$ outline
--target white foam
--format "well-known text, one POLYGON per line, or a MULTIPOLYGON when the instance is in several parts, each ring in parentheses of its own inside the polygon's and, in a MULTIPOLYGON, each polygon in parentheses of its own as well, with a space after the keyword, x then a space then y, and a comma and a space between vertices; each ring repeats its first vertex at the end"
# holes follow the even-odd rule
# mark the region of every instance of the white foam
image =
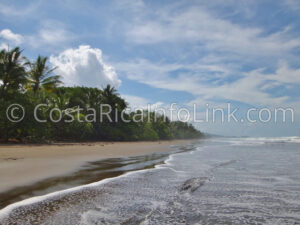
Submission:
POLYGON ((214 139, 219 142, 229 143, 229 144, 234 146, 243 145, 243 146, 262 145, 270 143, 300 143, 300 137, 296 136, 292 136, 288 137, 257 137, 237 138, 222 138, 214 139))
MULTIPOLYGON (((108 178, 100 181, 85 185, 79 186, 76 187, 50 193, 45 195, 39 196, 34 197, 17 202, 7 206, 1 210, 0 211, 0 220, 4 219, 4 217, 8 216, 12 210, 13 210, 19 207, 29 205, 46 200, 46 199, 50 199, 53 197, 58 195, 70 193, 76 191, 89 187, 97 186, 103 184, 107 183, 112 180, 116 178, 116 177, 112 178, 108 178)), ((125 175, 120 175, 123 176, 128 174, 123 174, 125 175)))

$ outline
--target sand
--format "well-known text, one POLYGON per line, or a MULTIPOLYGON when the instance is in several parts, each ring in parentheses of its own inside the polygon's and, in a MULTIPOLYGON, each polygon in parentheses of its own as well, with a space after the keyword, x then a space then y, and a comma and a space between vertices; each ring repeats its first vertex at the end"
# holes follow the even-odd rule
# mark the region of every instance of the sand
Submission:
POLYGON ((80 143, 72 144, 64 143, 48 145, 0 145, 0 193, 19 187, 29 185, 51 177, 62 176, 76 171, 82 166, 89 162, 107 158, 114 158, 147 154, 155 152, 171 151, 170 145, 184 145, 191 141, 185 140, 181 140, 179 141, 142 142, 114 142, 80 143))

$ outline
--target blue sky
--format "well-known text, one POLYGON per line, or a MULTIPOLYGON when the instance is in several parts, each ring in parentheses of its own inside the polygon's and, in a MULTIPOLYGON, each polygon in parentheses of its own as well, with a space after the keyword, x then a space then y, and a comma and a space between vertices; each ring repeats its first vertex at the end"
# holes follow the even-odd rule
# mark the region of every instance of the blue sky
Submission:
POLYGON ((275 107, 293 107, 295 114, 295 123, 259 123, 253 124, 237 122, 231 123, 198 123, 194 125, 206 132, 228 135, 271 136, 287 136, 300 135, 300 101, 299 97, 300 79, 300 6, 299 0, 253 0, 169 1, 116 0, 102 1, 52 0, 54 1, 0 1, 0 47, 20 45, 24 50, 24 54, 33 60, 39 54, 50 57, 50 62, 59 68, 57 73, 62 74, 65 85, 80 85, 102 87, 108 83, 114 85, 131 105, 144 105, 148 103, 167 107, 172 101, 189 108, 195 102, 199 107, 199 117, 203 114, 207 102, 213 107, 231 103, 240 109, 238 115, 242 117, 249 107, 267 107, 271 109, 275 107))

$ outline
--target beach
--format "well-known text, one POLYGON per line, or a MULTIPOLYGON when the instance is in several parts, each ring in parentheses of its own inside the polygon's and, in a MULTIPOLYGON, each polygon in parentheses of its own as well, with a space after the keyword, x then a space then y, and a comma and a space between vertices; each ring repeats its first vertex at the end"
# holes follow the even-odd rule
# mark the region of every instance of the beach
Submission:
POLYGON ((189 140, 176 140, 172 141, 142 142, 106 142, 84 143, 60 143, 48 145, 0 145, 0 193, 5 192, 18 187, 27 186, 48 178, 62 176, 76 172, 78 170, 84 165, 89 162, 110 158, 116 158, 143 155, 158 152, 165 152, 171 150, 170 146, 175 145, 183 145, 189 142, 189 140))
MULTIPOLYGON (((299 161, 300 157, 298 136, 284 138, 217 138, 200 140, 174 146, 171 151, 161 152, 158 148, 156 153, 151 153, 138 156, 104 159, 90 163, 71 175, 42 182, 36 186, 31 186, 27 193, 21 193, 21 198, 14 196, 15 190, 9 192, 0 198, 6 202, 0 211, 0 223, 5 225, 16 224, 39 224, 48 225, 58 224, 71 225, 78 224, 82 225, 91 224, 257 224, 295 224, 299 222, 300 193, 299 161)), ((143 143, 147 145, 159 146, 159 143, 143 143)))

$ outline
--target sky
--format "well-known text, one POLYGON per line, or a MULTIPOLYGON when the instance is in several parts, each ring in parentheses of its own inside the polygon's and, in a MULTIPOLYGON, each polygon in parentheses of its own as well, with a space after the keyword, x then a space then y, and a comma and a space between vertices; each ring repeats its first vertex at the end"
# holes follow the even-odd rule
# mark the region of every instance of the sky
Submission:
MULTIPOLYGON (((207 109, 222 107, 228 112, 227 105, 229 102, 232 108, 237 108, 238 121, 197 122, 190 120, 199 130, 209 133, 231 136, 300 136, 300 0, 192 0, 188 1, 174 0, 138 0, 82 1, 74 0, 30 1, 0 0, 0 48, 20 46, 27 57, 32 60, 40 55, 49 57, 49 65, 58 67, 56 73, 62 76, 65 86, 84 86, 101 88, 109 84, 114 85, 131 106, 144 107, 148 104, 168 108, 171 103, 176 103, 178 107, 185 107, 192 111, 193 117, 202 119, 207 109), (272 112, 277 107, 290 108, 294 109, 294 122, 289 116, 286 122, 275 122, 273 112, 271 121, 267 123, 260 122, 254 123, 242 122, 248 109, 253 107, 258 109, 267 108, 272 112), (197 103, 196 110, 191 107, 197 103)), ((258 119, 258 113, 253 113, 253 117, 258 119)))

